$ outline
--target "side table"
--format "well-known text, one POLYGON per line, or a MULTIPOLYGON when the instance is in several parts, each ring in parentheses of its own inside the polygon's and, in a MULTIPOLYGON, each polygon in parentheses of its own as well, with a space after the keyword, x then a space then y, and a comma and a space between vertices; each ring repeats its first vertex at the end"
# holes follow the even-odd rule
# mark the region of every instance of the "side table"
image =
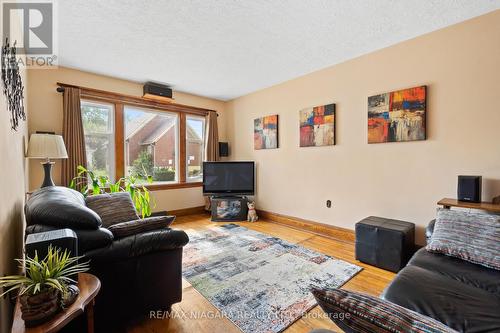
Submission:
POLYGON ((93 307, 95 302, 95 298, 100 290, 101 284, 98 278, 91 274, 85 273, 80 273, 78 276, 78 286, 80 290, 80 293, 74 303, 68 308, 61 311, 53 318, 49 321, 35 327, 26 328, 21 316, 20 302, 18 300, 16 303, 12 328, 12 333, 48 333, 57 332, 65 326, 80 314, 86 311, 87 321, 87 332, 92 333, 94 332, 94 318, 93 307))

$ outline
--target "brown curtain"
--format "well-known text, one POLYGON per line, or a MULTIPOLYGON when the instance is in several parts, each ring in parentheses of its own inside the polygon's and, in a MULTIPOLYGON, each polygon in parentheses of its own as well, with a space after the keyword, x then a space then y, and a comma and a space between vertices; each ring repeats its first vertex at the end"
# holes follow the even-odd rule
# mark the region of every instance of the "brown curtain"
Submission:
POLYGON ((218 133, 217 116, 217 112, 209 112, 206 118, 206 124, 205 147, 205 161, 219 161, 219 144, 218 133))
MULTIPOLYGON (((206 118, 205 153, 205 161, 219 161, 219 142, 218 135, 217 112, 209 112, 206 118)), ((210 211, 211 204, 209 197, 205 197, 205 210, 210 211)))
POLYGON ((87 166, 84 135, 80 99, 80 88, 65 87, 63 95, 63 137, 69 158, 62 161, 62 185, 67 186, 76 175, 78 166, 80 165, 87 166))

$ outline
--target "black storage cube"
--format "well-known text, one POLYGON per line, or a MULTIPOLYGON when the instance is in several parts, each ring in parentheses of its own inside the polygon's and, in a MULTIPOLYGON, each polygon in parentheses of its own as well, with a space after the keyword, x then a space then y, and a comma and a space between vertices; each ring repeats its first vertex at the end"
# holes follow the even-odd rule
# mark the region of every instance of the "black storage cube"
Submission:
POLYGON ((402 221, 370 216, 357 223, 355 227, 356 237, 356 259, 362 262, 390 271, 397 272, 405 266, 412 255, 414 251, 415 226, 413 223, 402 221))

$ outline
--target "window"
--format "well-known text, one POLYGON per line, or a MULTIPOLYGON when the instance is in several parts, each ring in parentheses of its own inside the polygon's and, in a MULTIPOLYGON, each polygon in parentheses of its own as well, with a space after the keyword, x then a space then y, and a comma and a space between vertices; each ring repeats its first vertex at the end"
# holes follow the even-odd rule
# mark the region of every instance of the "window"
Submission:
POLYGON ((114 133, 114 106, 111 104, 105 104, 86 101, 81 101, 81 107, 84 133, 85 139, 87 163, 87 167, 99 176, 104 175, 114 179, 115 174, 114 133))
POLYGON ((202 163, 204 159, 204 150, 205 118, 197 116, 189 116, 186 117, 186 161, 187 181, 189 182, 202 181, 202 163))
POLYGON ((148 188, 156 190, 161 189, 193 187, 201 186, 202 176, 202 165, 205 154, 205 117, 211 110, 173 103, 154 101, 139 97, 80 87, 82 99, 81 103, 87 160, 87 168, 99 175, 108 176, 112 182, 126 176, 135 176, 137 183, 145 183, 148 188), (151 176, 153 183, 149 184, 145 176, 151 176))
POLYGON ((124 106, 124 134, 125 154, 124 158, 126 175, 137 177, 139 181, 145 181, 147 176, 152 176, 154 182, 174 182, 178 181, 177 171, 178 155, 178 115, 174 113, 162 112, 128 106, 124 106))

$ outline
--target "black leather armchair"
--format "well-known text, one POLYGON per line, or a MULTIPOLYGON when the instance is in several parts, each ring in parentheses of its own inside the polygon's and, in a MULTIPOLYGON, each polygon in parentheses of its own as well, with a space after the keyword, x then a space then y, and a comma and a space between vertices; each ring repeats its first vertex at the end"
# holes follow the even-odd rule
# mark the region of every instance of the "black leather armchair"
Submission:
POLYGON ((32 194, 25 207, 27 225, 26 234, 41 232, 64 228, 71 228, 77 233, 79 254, 90 260, 91 272, 101 280, 101 290, 96 300, 96 323, 101 330, 133 318, 148 316, 151 311, 169 311, 172 304, 180 302, 182 297, 182 248, 190 240, 185 232, 168 228, 145 232, 114 240, 113 234, 107 229, 102 227, 100 217, 86 206, 83 195, 68 188, 54 186, 41 189, 32 194))

